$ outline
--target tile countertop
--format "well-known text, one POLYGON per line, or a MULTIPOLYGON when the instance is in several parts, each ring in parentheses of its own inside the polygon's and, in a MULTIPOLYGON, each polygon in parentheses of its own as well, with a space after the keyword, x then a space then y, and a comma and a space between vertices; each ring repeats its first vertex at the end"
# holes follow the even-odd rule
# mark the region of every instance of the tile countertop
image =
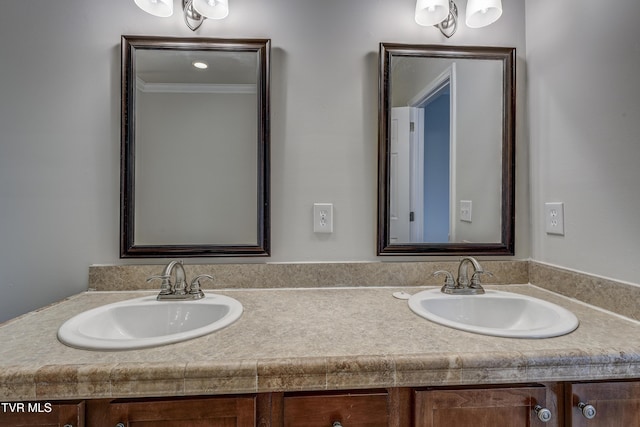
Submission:
POLYGON ((569 335, 546 339, 508 339, 473 334, 437 325, 412 313, 404 301, 393 298, 392 293, 399 290, 414 293, 426 288, 361 288, 218 290, 214 292, 237 298, 246 309, 241 318, 229 327, 206 336, 176 344, 141 350, 101 352, 74 349, 61 344, 56 337, 57 328, 69 318, 92 307, 150 294, 146 292, 87 292, 0 325, 0 401, 198 395, 307 390, 327 390, 411 386, 476 384, 635 378, 640 378, 640 323, 586 305, 531 285, 486 286, 534 296, 566 307, 577 315, 581 323, 578 329, 569 335))

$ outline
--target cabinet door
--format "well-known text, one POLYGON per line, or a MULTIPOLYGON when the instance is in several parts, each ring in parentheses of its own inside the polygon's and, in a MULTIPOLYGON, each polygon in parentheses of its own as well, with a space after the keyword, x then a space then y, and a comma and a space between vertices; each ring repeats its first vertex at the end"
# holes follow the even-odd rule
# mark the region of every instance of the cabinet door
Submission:
POLYGON ((600 383, 576 383, 567 385, 566 408, 567 420, 566 425, 574 427, 588 426, 593 427, 640 427, 640 382, 604 382, 600 383), (586 418, 579 406, 580 404, 591 405, 595 410, 595 416, 591 419, 586 418))
POLYGON ((50 402, 36 402, 4 403, 0 411, 0 426, 7 427, 85 427, 85 421, 84 402, 62 402, 58 403, 50 402))
POLYGON ((388 395, 383 392, 378 393, 309 395, 292 395, 284 397, 284 427, 332 427, 336 421, 343 427, 387 427, 389 423, 388 406, 388 395))
POLYGON ((416 427, 491 427, 554 426, 559 426, 555 400, 552 394, 548 392, 545 386, 534 386, 493 388, 453 389, 432 389, 415 392, 415 407, 414 418, 416 427), (534 408, 538 405, 551 410, 551 420, 545 423, 539 420, 534 408))
POLYGON ((205 398, 183 399, 147 399, 139 401, 114 401, 109 406, 109 414, 110 426, 115 426, 120 422, 126 427, 253 427, 255 423, 255 397, 234 397, 232 398, 205 398))

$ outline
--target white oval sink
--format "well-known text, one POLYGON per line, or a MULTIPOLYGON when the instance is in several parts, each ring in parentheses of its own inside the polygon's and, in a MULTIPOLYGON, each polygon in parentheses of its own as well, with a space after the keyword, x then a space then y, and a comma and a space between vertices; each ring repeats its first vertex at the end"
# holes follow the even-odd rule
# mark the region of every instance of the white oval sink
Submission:
POLYGON ((242 316, 243 308, 240 302, 230 297, 214 294, 205 294, 205 298, 199 300, 177 301, 157 301, 155 295, 105 305, 80 313, 67 321, 58 329, 58 339, 67 346, 92 350, 126 350, 158 346, 182 341, 202 336, 230 325, 242 316))
POLYGON ((529 296, 502 291, 488 290, 483 295, 450 295, 442 293, 439 288, 420 292, 412 296, 408 301, 410 309, 415 313, 438 324, 470 332, 493 336, 519 338, 547 338, 563 335, 573 331, 580 325, 577 317, 569 311, 555 304, 529 296))

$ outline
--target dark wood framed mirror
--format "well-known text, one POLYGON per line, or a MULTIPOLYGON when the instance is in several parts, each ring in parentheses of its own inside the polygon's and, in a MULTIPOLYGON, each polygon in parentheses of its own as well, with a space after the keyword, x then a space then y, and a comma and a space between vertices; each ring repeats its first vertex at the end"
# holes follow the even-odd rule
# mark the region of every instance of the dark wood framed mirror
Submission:
POLYGON ((379 53, 379 109, 378 220, 377 255, 514 255, 515 189, 515 164, 516 54, 514 47, 469 47, 381 43, 379 53))
POLYGON ((122 72, 120 258, 150 257, 270 256, 270 127, 270 39, 228 39, 121 36, 122 72))

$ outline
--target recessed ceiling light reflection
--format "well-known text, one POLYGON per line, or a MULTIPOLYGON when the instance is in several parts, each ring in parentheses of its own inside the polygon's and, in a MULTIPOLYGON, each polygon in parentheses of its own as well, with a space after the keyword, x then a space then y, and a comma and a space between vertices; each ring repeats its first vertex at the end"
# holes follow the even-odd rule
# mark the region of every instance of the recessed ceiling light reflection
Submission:
POLYGON ((208 68, 208 64, 206 62, 198 60, 194 61, 193 60, 192 64, 195 68, 203 70, 208 68))

